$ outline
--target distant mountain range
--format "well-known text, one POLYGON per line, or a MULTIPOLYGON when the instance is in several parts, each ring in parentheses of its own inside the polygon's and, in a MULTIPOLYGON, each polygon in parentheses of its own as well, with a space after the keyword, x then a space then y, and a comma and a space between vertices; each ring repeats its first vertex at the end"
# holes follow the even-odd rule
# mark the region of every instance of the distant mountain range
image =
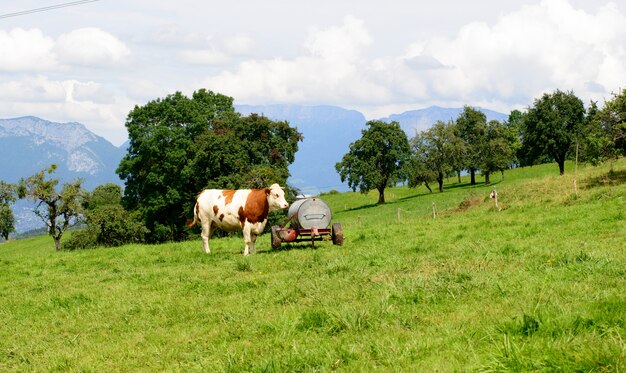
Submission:
MULTIPOLYGON (((463 112, 463 108, 444 108, 436 106, 432 106, 425 109, 407 111, 401 114, 393 114, 386 118, 381 119, 388 122, 393 121, 397 121, 410 138, 415 136, 417 132, 425 130, 429 128, 438 121, 448 122, 455 119, 463 112)), ((475 108, 485 114, 487 121, 496 120, 503 122, 508 119, 508 115, 490 110, 477 107, 475 108)))
MULTIPOLYGON (((92 133, 81 123, 57 123, 31 116, 0 120, 0 180, 14 183, 39 171, 53 163, 59 166, 54 176, 64 182, 83 177, 85 187, 90 190, 99 185, 109 182, 123 184, 115 172, 127 148, 127 142, 118 148, 105 139, 92 133)), ((290 167, 291 176, 288 182, 305 194, 316 194, 333 189, 343 191, 348 189, 347 183, 342 183, 334 167, 349 150, 349 145, 361 137, 361 132, 365 127, 366 119, 363 113, 334 106, 268 105, 235 105, 236 110, 245 116, 255 112, 274 120, 286 120, 303 134, 304 138, 295 157, 295 161, 290 167)), ((463 108, 443 108, 434 106, 425 109, 409 111, 382 119, 388 121, 397 120, 410 138, 418 131, 425 130, 438 120, 446 121, 456 119, 463 108)), ((22 200, 13 208, 17 221, 16 228, 19 233, 41 227, 42 223, 32 213, 31 206, 22 200)), ((478 108, 486 114, 488 120, 506 120, 508 115, 478 108)))
POLYGON ((82 124, 74 122, 70 123, 55 123, 35 117, 30 116, 11 119, 0 119, 0 159, 7 160, 1 164, 0 179, 12 183, 17 182, 20 178, 32 175, 53 163, 59 165, 55 175, 62 180, 69 181, 76 177, 83 178, 86 189, 92 189, 96 186, 108 182, 122 183, 114 173, 126 149, 115 146, 105 139, 96 135, 90 131, 82 124))

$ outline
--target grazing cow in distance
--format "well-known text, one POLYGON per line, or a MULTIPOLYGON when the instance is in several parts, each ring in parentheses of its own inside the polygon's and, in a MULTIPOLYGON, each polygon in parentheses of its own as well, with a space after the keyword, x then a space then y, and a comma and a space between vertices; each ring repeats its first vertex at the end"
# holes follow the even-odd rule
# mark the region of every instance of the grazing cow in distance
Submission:
POLYGON ((229 232, 241 230, 243 234, 245 244, 244 255, 254 253, 256 236, 262 233, 267 222, 269 212, 290 207, 284 196, 284 190, 277 184, 273 184, 269 188, 261 189, 231 190, 223 190, 211 189, 202 191, 198 196, 194 209, 194 220, 187 223, 187 227, 193 227, 199 219, 202 227, 201 235, 205 252, 210 254, 209 240, 216 227, 229 232))

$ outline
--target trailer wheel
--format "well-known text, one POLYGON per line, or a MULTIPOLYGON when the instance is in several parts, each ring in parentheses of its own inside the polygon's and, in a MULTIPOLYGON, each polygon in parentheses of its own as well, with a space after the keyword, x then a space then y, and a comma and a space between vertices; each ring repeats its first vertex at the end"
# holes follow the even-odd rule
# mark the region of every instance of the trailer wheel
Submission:
POLYGON ((271 245, 273 249, 277 249, 280 248, 282 241, 280 237, 278 232, 281 228, 278 226, 272 226, 271 231, 271 245))
POLYGON ((332 237, 332 241, 334 245, 339 245, 340 247, 343 243, 344 239, 341 223, 333 223, 332 226, 332 231, 331 233, 332 237))

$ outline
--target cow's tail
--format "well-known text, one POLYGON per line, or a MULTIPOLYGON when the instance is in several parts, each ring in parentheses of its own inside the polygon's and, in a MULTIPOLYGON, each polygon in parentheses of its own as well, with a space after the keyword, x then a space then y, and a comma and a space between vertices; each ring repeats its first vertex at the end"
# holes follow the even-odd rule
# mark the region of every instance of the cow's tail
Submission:
POLYGON ((189 220, 186 222, 186 226, 190 228, 191 228, 196 225, 197 221, 198 221, 199 207, 198 203, 196 203, 194 209, 194 218, 193 220, 189 220))

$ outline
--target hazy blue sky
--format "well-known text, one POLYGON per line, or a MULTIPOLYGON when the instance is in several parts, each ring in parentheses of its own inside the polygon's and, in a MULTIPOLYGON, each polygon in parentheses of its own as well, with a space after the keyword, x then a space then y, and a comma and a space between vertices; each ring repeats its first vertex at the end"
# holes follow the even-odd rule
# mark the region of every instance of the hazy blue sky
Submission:
POLYGON ((295 103, 308 105, 329 104, 362 111, 370 119, 434 105, 458 107, 468 103, 503 112, 525 108, 546 91, 573 90, 581 99, 602 101, 626 86, 626 1, 538 0, 409 1, 273 0, 220 1, 102 0, 75 6, 11 17, 2 15, 65 3, 71 0, 0 1, 0 119, 33 114, 52 121, 78 121, 117 145, 126 139, 125 116, 135 106, 180 90, 188 95, 202 87, 234 97, 237 104, 295 103))

